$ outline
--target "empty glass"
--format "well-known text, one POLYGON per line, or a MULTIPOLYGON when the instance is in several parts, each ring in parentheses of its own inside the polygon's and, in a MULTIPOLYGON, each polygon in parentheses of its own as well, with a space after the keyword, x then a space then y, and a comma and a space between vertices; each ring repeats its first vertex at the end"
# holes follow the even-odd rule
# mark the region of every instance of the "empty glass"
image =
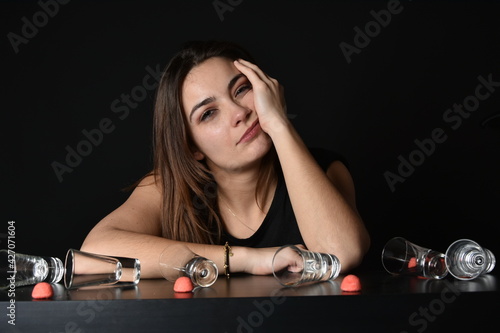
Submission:
POLYGON ((477 243, 469 239, 459 239, 451 244, 446 251, 446 264, 451 275, 460 280, 470 280, 487 273, 491 272, 495 266, 496 261, 495 257, 491 251, 482 247, 477 243))
POLYGON ((141 268, 139 260, 135 258, 121 257, 113 257, 120 261, 122 268, 122 273, 120 278, 118 282, 121 283, 125 283, 138 284, 140 278, 140 274, 141 268))
POLYGON ((159 258, 159 264, 160 270, 164 278, 171 282, 175 282, 178 277, 184 276, 188 276, 191 280, 194 286, 207 287, 211 286, 217 279, 218 275, 218 269, 213 261, 195 254, 186 246, 182 244, 173 244, 164 249, 159 258))
POLYGON ((445 254, 426 248, 414 244, 401 237, 394 237, 385 244, 382 253, 382 263, 385 270, 390 273, 396 275, 405 275, 422 276, 427 278, 440 279, 444 278, 448 272, 445 261, 445 254))
POLYGON ((69 249, 67 253, 65 264, 64 284, 67 289, 71 289, 90 286, 104 286, 113 285, 119 282, 123 282, 133 284, 137 284, 140 278, 140 263, 138 259, 131 258, 115 257, 85 252, 73 249, 69 249))
POLYGON ((338 277, 341 267, 340 262, 336 256, 329 254, 314 252, 301 249, 294 245, 286 245, 279 248, 274 255, 272 263, 273 274, 280 284, 284 286, 297 286, 309 282, 316 282, 332 280, 338 277))
POLYGON ((62 279, 64 269, 62 261, 56 257, 51 257, 31 255, 18 253, 4 249, 0 250, 0 289, 11 286, 20 287, 20 286, 33 285, 40 282, 57 283, 62 279))

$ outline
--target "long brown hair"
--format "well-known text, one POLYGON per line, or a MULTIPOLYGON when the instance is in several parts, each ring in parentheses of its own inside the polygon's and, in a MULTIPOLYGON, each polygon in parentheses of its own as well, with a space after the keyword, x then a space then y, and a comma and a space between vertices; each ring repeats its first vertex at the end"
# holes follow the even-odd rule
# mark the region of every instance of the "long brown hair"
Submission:
MULTIPOLYGON (((183 47, 170 61, 166 67, 159 84, 156 95, 153 130, 154 134, 154 166, 153 173, 162 190, 163 199, 162 206, 162 235, 167 238, 181 241, 212 244, 220 243, 222 234, 222 223, 218 213, 217 196, 217 187, 209 169, 206 164, 195 159, 193 155, 194 143, 190 135, 188 124, 183 110, 181 93, 184 80, 191 69, 212 57, 223 57, 233 60, 241 58, 252 62, 256 62, 251 55, 241 47, 231 42, 221 41, 195 41, 186 43, 183 47)), ((277 159, 274 146, 263 159, 255 196, 260 207, 267 197, 259 195, 267 192, 270 181, 276 175, 277 159)))

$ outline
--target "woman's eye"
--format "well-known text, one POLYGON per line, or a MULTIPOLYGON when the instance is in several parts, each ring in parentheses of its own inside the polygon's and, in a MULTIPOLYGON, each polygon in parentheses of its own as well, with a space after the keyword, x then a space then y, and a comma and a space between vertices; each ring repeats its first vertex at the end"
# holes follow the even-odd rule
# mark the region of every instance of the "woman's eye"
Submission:
POLYGON ((200 121, 205 121, 209 119, 213 114, 215 111, 215 109, 210 109, 203 112, 203 114, 201 116, 200 121))
POLYGON ((235 94, 237 96, 246 91, 251 89, 252 88, 251 84, 241 85, 236 91, 235 94))

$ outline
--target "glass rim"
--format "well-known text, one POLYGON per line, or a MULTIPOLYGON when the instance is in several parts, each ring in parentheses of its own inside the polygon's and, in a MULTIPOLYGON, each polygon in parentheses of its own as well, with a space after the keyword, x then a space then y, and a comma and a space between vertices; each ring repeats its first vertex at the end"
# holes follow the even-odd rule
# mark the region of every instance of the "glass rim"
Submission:
POLYGON ((65 259, 64 283, 64 284, 67 289, 70 289, 73 283, 74 271, 74 248, 73 250, 72 248, 67 251, 65 259), (71 262, 69 262, 69 258, 71 258, 71 262), (67 268, 70 267, 70 269, 67 268), (69 273, 69 278, 68 276, 69 273))
POLYGON ((396 240, 400 240, 400 241, 404 242, 406 249, 405 253, 406 253, 405 257, 405 261, 407 258, 406 258, 408 255, 408 240, 404 237, 400 236, 397 236, 393 237, 386 242, 382 249, 381 256, 381 262, 383 267, 386 271, 387 272, 394 275, 398 275, 400 274, 392 271, 391 271, 386 267, 385 262, 385 257, 384 255, 386 251, 387 246, 392 242, 396 240))

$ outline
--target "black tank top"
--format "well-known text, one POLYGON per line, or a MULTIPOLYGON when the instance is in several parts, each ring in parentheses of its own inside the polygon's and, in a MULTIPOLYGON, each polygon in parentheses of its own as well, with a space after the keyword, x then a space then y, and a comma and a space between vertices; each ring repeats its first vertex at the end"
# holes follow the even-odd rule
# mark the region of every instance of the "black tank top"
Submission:
MULTIPOLYGON (((241 246, 258 248, 261 247, 273 247, 288 244, 304 244, 291 204, 284 179, 280 174, 278 181, 273 200, 267 214, 258 230, 250 237, 245 239, 235 238, 224 230, 222 239, 224 243, 227 241, 231 246, 241 246)), ((319 165, 325 172, 331 163, 335 161, 341 161, 347 166, 345 159, 340 154, 327 150, 319 148, 310 148, 309 150, 319 165)))

